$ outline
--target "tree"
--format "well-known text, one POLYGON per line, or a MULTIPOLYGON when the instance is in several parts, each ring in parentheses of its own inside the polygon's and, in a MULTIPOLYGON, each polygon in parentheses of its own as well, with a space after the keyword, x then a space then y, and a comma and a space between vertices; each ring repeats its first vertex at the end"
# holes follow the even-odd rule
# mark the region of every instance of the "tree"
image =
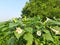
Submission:
POLYGON ((50 18, 57 17, 55 18, 60 18, 59 14, 60 16, 60 0, 29 0, 29 3, 28 1, 23 9, 22 13, 22 17, 26 16, 27 17, 33 17, 38 15, 43 18, 49 17, 50 18))

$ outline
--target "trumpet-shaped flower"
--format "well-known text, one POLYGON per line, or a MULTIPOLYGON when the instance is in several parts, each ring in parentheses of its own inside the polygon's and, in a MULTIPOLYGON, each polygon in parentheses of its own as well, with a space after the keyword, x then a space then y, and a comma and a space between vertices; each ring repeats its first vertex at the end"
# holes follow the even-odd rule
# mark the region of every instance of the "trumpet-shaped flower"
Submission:
POLYGON ((40 36, 41 36, 41 31, 37 31, 37 35, 40 36))
POLYGON ((47 18, 46 22, 50 20, 51 19, 47 18))
POLYGON ((60 32, 58 31, 57 30, 55 34, 58 34, 60 32))
POLYGON ((50 27, 53 32, 57 35, 59 32, 59 31, 54 29, 50 27))
POLYGON ((19 26, 17 29, 16 27, 16 31, 18 34, 22 33, 22 30, 19 26))

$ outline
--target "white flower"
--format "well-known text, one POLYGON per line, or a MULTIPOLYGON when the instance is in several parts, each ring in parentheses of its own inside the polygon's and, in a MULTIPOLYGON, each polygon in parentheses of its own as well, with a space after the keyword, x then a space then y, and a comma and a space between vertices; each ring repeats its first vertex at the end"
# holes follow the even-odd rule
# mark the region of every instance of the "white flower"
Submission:
POLYGON ((50 27, 55 34, 58 34, 60 32, 50 27))
POLYGON ((58 34, 60 32, 58 31, 57 30, 55 34, 58 34))
POLYGON ((41 31, 37 31, 37 35, 40 36, 41 36, 41 31))
POLYGON ((16 27, 16 31, 18 34, 22 33, 22 30, 19 26, 17 29, 16 27))
POLYGON ((59 33, 60 32, 54 29, 52 31, 56 34, 57 34, 59 33))
POLYGON ((50 20, 51 19, 47 18, 46 22, 50 20))

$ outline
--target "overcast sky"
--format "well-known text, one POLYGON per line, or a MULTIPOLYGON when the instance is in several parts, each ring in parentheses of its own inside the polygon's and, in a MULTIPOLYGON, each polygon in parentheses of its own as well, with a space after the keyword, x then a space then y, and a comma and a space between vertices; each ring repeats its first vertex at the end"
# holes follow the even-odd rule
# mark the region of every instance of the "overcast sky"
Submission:
POLYGON ((0 21, 3 21, 8 20, 15 17, 20 17, 21 11, 25 4, 28 0, 0 0, 0 21))

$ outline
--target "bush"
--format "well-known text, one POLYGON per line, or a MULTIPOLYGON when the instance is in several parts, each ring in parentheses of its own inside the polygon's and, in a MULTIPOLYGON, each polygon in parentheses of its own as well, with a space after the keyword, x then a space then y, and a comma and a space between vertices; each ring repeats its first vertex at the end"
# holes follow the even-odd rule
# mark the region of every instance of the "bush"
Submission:
POLYGON ((47 18, 43 23, 41 20, 39 16, 31 18, 26 18, 26 17, 22 19, 15 19, 1 23, 0 24, 0 45, 60 45, 60 35, 59 37, 60 33, 60 19, 55 19, 54 17, 54 20, 47 18))

